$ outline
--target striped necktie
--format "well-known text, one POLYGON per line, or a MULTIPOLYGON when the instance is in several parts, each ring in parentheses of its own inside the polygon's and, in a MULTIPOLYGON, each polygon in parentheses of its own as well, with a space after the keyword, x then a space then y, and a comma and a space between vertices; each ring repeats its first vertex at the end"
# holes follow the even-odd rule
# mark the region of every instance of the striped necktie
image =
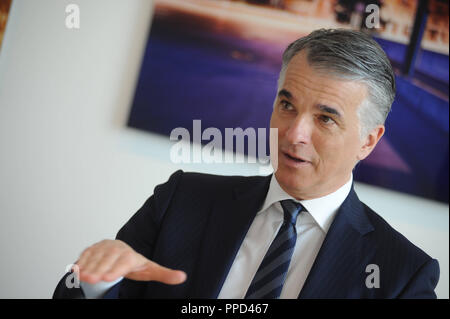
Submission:
POLYGON ((276 299, 280 297, 284 283, 296 242, 297 234, 295 226, 297 217, 304 208, 301 204, 291 200, 282 200, 280 202, 284 212, 284 220, 282 225, 266 254, 254 277, 245 297, 247 299, 276 299))

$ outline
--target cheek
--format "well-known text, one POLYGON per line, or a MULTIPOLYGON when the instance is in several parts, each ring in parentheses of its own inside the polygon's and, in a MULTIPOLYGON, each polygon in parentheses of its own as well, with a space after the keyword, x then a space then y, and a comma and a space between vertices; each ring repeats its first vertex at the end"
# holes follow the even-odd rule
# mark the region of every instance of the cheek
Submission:
POLYGON ((342 136, 335 134, 326 135, 322 134, 315 134, 312 138, 313 144, 318 157, 318 161, 319 167, 323 167, 332 168, 338 166, 345 156, 346 143, 342 136))
POLYGON ((335 138, 333 138, 329 136, 325 136, 319 134, 315 135, 314 135, 312 140, 313 142, 314 147, 316 151, 320 157, 330 157, 331 155, 336 153, 336 149, 340 148, 339 147, 337 142, 336 144, 335 138))
POLYGON ((274 110, 270 119, 270 128, 275 128, 279 127, 277 125, 277 119, 275 114, 274 112, 274 110))
POLYGON ((335 171, 333 170, 341 171, 345 171, 349 168, 351 168, 355 165, 359 147, 359 139, 352 136, 339 135, 337 134, 331 137, 325 138, 321 137, 317 139, 315 146, 320 159, 321 166, 324 166, 326 170, 335 171))
POLYGON ((273 128, 277 128, 278 130, 278 136, 279 142, 278 140, 278 145, 280 145, 280 140, 281 142, 288 128, 287 122, 286 120, 284 121, 280 120, 275 114, 273 114, 270 121, 270 127, 273 128))

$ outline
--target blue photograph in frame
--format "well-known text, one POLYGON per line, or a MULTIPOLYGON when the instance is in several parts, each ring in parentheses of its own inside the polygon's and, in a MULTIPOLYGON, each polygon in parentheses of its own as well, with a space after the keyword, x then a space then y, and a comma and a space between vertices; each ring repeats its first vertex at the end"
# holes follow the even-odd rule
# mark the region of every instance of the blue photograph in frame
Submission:
MULTIPOLYGON (((277 92, 277 82, 283 51, 290 42, 319 28, 347 28, 360 29, 367 17, 364 1, 293 0, 289 1, 172 0, 157 0, 133 101, 128 121, 130 127, 167 136, 177 127, 186 128, 192 134, 194 120, 200 120, 202 129, 213 127, 224 133, 226 128, 268 128, 274 100, 277 92)), ((380 27, 374 30, 367 30, 386 52, 396 71, 397 95, 386 123, 386 133, 371 155, 355 167, 353 178, 357 181, 448 203, 449 160, 448 45, 448 2, 430 0, 427 19, 412 75, 404 72, 404 65, 417 16, 418 0, 401 1, 380 1, 380 27)))

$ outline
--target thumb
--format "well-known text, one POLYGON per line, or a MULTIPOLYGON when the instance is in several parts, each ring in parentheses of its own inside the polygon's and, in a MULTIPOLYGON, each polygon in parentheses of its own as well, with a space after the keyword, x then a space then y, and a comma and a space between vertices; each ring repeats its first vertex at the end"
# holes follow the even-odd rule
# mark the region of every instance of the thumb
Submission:
POLYGON ((144 265, 134 270, 126 275, 125 277, 132 280, 143 281, 155 281, 167 284, 174 285, 183 283, 186 280, 187 276, 185 272, 178 270, 174 270, 160 265, 152 261, 148 260, 144 265))

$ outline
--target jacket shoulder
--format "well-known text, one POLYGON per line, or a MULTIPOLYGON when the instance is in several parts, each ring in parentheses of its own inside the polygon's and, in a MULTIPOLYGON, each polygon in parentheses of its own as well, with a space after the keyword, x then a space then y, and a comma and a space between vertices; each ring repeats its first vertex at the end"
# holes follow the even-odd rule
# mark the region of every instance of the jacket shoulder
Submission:
POLYGON ((399 257, 411 258, 415 259, 422 264, 430 259, 431 257, 388 223, 385 219, 364 203, 362 203, 365 212, 375 229, 374 234, 378 240, 376 241, 381 248, 386 249, 388 248, 391 253, 400 254, 399 257))
POLYGON ((413 243, 407 238, 393 227, 382 217, 363 202, 362 205, 366 214, 373 226, 374 230, 371 235, 373 237, 376 244, 379 258, 391 266, 402 268, 402 272, 407 273, 414 273, 421 267, 432 259, 427 253, 413 243))
POLYGON ((367 216, 373 225, 374 231, 370 233, 371 238, 376 248, 373 262, 378 265, 385 287, 392 295, 388 296, 395 298, 436 298, 434 291, 439 279, 439 263, 420 248, 413 243, 402 234, 391 226, 387 221, 365 204, 363 202, 363 207, 367 216))
POLYGON ((229 194, 231 190, 248 186, 250 187, 268 177, 266 176, 247 176, 229 175, 231 176, 192 172, 184 172, 180 169, 171 176, 179 175, 178 190, 185 194, 195 195, 216 194, 229 194))

